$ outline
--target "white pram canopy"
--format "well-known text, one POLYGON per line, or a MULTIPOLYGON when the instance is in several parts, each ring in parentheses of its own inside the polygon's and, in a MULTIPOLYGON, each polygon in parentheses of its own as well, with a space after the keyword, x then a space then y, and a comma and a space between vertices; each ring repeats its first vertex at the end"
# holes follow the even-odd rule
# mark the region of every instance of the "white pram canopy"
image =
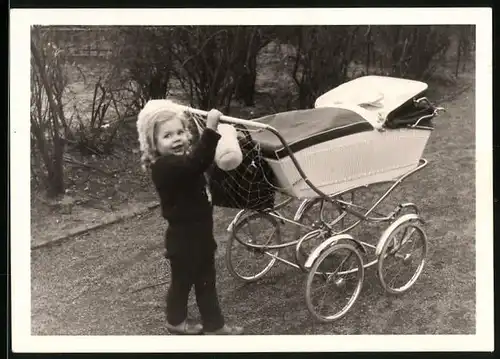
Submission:
POLYGON ((368 111, 376 114, 379 120, 383 122, 389 117, 389 115, 414 98, 423 96, 428 87, 426 83, 418 81, 384 76, 374 76, 370 75, 357 78, 347 82, 329 91, 317 98, 315 105, 316 108, 329 107, 341 105, 346 105, 360 106, 368 111))

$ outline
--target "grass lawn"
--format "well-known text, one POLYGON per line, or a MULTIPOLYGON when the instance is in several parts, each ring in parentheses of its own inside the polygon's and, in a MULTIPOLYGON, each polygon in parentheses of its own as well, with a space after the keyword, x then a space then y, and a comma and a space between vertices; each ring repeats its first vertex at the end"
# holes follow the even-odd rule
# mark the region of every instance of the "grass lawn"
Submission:
MULTIPOLYGON (((319 324, 314 322, 305 305, 305 274, 280 263, 258 283, 243 285, 231 278, 225 266, 223 256, 227 234, 225 230, 235 211, 216 209, 216 237, 219 242, 218 261, 218 286, 223 310, 229 322, 236 322, 245 326, 249 334, 475 334, 475 99, 473 88, 451 101, 441 104, 449 110, 436 121, 436 128, 426 149, 425 156, 430 162, 427 168, 407 180, 391 199, 394 203, 408 201, 416 203, 427 221, 426 229, 429 240, 427 264, 419 280, 407 294, 397 297, 387 295, 378 283, 374 269, 369 269, 365 275, 365 283, 361 294, 351 311, 341 320, 331 324, 319 324)), ((163 235, 166 225, 156 210, 145 215, 73 238, 65 243, 32 251, 31 261, 32 285, 32 308, 31 315, 33 335, 157 335, 166 334, 164 313, 166 284, 143 289, 147 285, 168 281, 169 277, 167 262, 163 258, 163 235)), ((383 228, 364 227, 359 235, 376 239, 383 228)), ((198 317, 194 297, 190 300, 190 312, 194 319, 198 317)))

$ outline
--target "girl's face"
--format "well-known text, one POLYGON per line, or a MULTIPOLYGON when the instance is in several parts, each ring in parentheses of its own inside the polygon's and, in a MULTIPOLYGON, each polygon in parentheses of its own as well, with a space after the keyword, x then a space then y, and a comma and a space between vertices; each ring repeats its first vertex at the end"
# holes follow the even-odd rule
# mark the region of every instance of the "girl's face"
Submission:
POLYGON ((173 118, 173 119, 161 122, 158 126, 156 133, 156 142, 157 150, 160 155, 172 154, 175 155, 184 155, 189 147, 189 134, 187 129, 186 129, 180 118, 173 118))

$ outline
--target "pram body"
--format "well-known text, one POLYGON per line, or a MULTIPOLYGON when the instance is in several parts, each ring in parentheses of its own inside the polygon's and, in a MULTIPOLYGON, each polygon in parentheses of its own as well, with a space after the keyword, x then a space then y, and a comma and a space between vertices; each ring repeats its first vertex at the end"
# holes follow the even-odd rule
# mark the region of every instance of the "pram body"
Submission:
MULTIPOLYGON (((378 76, 366 76, 345 83, 324 94, 317 99, 314 109, 284 112, 254 120, 275 127, 282 134, 310 182, 324 193, 330 195, 366 185, 390 181, 417 167, 433 128, 429 121, 416 122, 426 116, 432 118, 433 108, 418 102, 427 89, 427 83, 397 78, 378 76)), ((252 134, 253 139, 261 145, 262 154, 273 170, 279 189, 288 195, 298 198, 310 198, 319 196, 306 182, 292 161, 286 148, 278 138, 267 131, 252 134)))

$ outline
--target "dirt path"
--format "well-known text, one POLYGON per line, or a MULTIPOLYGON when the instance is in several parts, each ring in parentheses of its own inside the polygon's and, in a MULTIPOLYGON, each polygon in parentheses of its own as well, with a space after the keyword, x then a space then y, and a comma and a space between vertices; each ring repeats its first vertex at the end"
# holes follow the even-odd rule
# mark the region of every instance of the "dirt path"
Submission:
MULTIPOLYGON (((474 93, 470 91, 446 106, 450 111, 436 123, 436 129, 426 151, 426 157, 433 162, 425 171, 409 181, 400 195, 419 204, 428 220, 427 225, 431 248, 424 273, 409 294, 399 297, 390 297, 384 293, 377 281, 373 270, 368 270, 363 291, 355 306, 345 318, 335 324, 323 325, 316 324, 309 315, 304 302, 304 275, 280 264, 265 278, 256 284, 241 286, 230 277, 221 258, 217 261, 222 306, 229 320, 243 323, 251 334, 320 334, 331 333, 354 334, 428 334, 475 333, 475 326, 474 165, 474 93)), ((42 248, 32 251, 32 333, 36 335, 59 334, 82 335, 152 335, 165 334, 164 321, 164 297, 166 284, 141 290, 142 287, 168 280, 168 269, 163 257, 163 233, 166 225, 160 218, 157 209, 147 214, 79 236, 61 244, 42 248)), ((223 254, 226 227, 233 212, 217 210, 216 238, 221 242, 219 254, 223 254)), ((198 316, 192 299, 190 311, 193 317, 198 316)))
MULTIPOLYGON (((32 252, 32 313, 33 333, 44 334, 158 334, 165 333, 162 329, 162 302, 165 285, 133 293, 134 291, 148 285, 164 281, 168 278, 168 268, 163 258, 163 235, 166 223, 160 218, 157 209, 149 213, 75 237, 63 243, 41 248, 32 252)), ((221 230, 220 225, 218 229, 219 237, 221 230)))

